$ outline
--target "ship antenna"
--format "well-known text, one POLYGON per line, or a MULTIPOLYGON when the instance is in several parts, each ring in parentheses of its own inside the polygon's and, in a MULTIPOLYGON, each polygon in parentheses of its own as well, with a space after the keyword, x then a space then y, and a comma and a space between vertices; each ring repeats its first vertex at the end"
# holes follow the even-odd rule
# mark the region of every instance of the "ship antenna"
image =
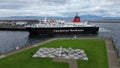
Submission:
POLYGON ((47 17, 45 17, 44 22, 47 23, 47 17))
POLYGON ((76 13, 76 17, 78 17, 78 13, 76 13))

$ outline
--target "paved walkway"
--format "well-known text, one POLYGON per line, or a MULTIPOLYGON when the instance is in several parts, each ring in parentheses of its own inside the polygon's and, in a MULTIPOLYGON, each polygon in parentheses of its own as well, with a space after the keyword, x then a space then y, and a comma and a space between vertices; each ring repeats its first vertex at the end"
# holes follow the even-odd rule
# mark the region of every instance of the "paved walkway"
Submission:
POLYGON ((105 39, 106 43, 106 47, 108 58, 109 68, 120 68, 120 58, 118 58, 116 53, 115 50, 114 46, 111 40, 109 39, 105 39))
POLYGON ((75 59, 66 59, 58 58, 54 58, 53 61, 58 62, 65 62, 69 63, 69 68, 78 68, 77 65, 78 67, 77 62, 75 59))

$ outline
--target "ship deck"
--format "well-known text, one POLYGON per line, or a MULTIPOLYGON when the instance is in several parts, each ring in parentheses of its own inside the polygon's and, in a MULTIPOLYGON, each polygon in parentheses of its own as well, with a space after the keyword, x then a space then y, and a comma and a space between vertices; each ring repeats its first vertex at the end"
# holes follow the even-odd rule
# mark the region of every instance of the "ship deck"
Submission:
POLYGON ((56 28, 60 27, 58 28, 62 27, 65 28, 63 27, 68 27, 66 28, 71 27, 95 27, 97 26, 93 24, 81 23, 39 23, 41 24, 36 24, 26 25, 25 27, 38 28, 56 28))

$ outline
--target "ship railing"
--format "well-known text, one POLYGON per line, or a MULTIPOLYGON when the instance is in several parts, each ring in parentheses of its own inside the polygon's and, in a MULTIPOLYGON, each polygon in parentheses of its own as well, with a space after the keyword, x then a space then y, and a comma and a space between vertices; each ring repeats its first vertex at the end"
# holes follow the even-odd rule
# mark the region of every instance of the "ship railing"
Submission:
POLYGON ((23 27, 36 27, 37 24, 28 24, 23 27))

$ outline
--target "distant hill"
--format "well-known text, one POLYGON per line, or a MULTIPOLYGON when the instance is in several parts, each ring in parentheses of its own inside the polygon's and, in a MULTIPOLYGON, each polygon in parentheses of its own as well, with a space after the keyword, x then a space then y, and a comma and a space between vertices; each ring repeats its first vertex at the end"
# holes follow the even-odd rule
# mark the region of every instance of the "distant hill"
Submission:
POLYGON ((80 17, 83 19, 93 19, 104 18, 102 16, 90 15, 81 15, 80 17))
MULTIPOLYGON (((79 15, 81 19, 120 19, 120 17, 104 17, 96 15, 79 15)), ((8 18, 44 18, 46 16, 8 16, 10 17, 5 17, 8 18)), ((67 17, 58 17, 52 16, 47 18, 73 18, 74 16, 69 17, 71 16, 67 17)))
MULTIPOLYGON (((111 22, 115 21, 116 23, 116 21, 119 22, 120 22, 120 17, 105 17, 94 15, 79 15, 81 19, 81 21, 90 21, 94 22, 92 21, 97 22, 111 22)), ((18 19, 32 19, 35 20, 33 19, 37 20, 42 18, 42 19, 46 17, 44 16, 11 16, 9 17, 0 17, 0 20, 5 19, 13 19, 11 20, 18 19)), ((52 17, 47 17, 49 18, 62 19, 64 19, 66 21, 72 21, 74 17, 74 16, 69 17, 71 16, 68 17, 60 17, 50 16, 52 17)))

